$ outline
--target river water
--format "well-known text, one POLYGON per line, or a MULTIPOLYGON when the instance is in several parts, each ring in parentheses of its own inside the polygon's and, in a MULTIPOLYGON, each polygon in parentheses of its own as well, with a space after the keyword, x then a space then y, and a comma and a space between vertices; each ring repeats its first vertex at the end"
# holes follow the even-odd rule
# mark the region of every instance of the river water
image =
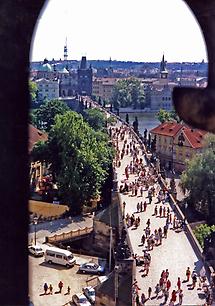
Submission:
MULTIPOLYGON (((132 126, 132 124, 136 117, 138 118, 139 126, 139 132, 143 135, 145 128, 149 131, 160 124, 159 120, 157 119, 155 114, 151 113, 129 113, 129 122, 132 126)), ((126 113, 120 113, 120 117, 125 120, 126 118, 126 113)))

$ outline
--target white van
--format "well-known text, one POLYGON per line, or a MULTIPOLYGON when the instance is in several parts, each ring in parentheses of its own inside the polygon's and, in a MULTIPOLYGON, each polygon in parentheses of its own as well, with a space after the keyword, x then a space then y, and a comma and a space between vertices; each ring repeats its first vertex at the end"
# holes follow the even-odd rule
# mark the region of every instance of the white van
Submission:
POLYGON ((76 260, 72 253, 70 251, 62 249, 55 247, 49 247, 45 252, 45 262, 47 262, 50 264, 54 263, 57 264, 63 265, 69 268, 70 267, 74 266, 76 262, 76 260))

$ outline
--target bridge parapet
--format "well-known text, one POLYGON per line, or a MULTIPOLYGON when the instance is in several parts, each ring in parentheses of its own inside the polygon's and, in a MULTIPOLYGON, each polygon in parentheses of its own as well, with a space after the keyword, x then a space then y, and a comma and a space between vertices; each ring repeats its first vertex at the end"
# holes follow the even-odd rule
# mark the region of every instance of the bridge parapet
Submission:
POLYGON ((81 229, 73 230, 69 232, 66 233, 56 234, 55 235, 50 237, 46 237, 46 243, 52 243, 61 241, 70 240, 76 238, 77 240, 77 238, 91 234, 93 230, 93 226, 89 227, 86 227, 81 229))

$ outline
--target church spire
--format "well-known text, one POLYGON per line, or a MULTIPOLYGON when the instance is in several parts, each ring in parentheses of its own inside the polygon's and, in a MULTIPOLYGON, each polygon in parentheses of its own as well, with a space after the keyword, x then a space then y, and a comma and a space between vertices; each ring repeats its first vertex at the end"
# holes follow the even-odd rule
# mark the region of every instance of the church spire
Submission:
POLYGON ((66 36, 66 41, 64 47, 64 61, 67 61, 68 60, 68 56, 67 43, 67 38, 66 36))
POLYGON ((160 72, 161 78, 166 79, 168 75, 168 72, 166 68, 166 62, 164 57, 164 53, 162 59, 162 60, 160 64, 160 72))
POLYGON ((167 70, 166 69, 166 64, 164 56, 164 53, 162 59, 162 60, 160 64, 160 72, 167 70))

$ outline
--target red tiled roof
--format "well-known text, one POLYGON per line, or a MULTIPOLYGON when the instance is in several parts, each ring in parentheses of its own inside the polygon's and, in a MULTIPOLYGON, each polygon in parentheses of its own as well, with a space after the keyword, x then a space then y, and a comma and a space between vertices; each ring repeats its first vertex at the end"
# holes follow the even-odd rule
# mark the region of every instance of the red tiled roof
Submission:
POLYGON ((196 149, 204 147, 203 146, 203 141, 202 143, 203 138, 207 132, 202 130, 193 129, 186 127, 183 128, 183 133, 186 138, 192 147, 196 149))
POLYGON ((48 140, 48 135, 45 133, 39 130, 33 126, 34 125, 29 124, 29 143, 28 148, 29 154, 32 150, 34 145, 39 141, 44 141, 48 140))
POLYGON ((184 125, 174 122, 164 122, 150 131, 150 133, 157 134, 157 135, 161 135, 165 136, 174 137, 183 126, 184 125))

